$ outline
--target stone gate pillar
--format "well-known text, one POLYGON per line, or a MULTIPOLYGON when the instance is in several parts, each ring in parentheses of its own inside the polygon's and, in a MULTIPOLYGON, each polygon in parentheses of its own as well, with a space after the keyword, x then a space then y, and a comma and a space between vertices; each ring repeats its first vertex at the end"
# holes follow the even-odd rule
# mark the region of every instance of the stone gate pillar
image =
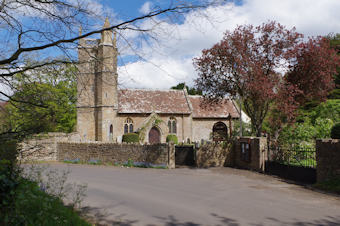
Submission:
POLYGON ((170 142, 168 145, 168 168, 170 169, 174 169, 175 167, 175 146, 174 142, 170 142))

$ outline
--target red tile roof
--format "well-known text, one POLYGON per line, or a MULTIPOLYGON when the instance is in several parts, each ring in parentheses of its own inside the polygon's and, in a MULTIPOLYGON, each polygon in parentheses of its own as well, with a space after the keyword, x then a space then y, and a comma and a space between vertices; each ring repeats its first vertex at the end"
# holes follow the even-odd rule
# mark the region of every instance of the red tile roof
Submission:
POLYGON ((219 103, 218 104, 208 105, 201 104, 202 96, 196 96, 186 95, 184 90, 154 90, 132 89, 123 89, 118 91, 118 97, 119 101, 118 110, 119 113, 153 113, 151 112, 170 114, 189 114, 193 113, 193 118, 226 118, 230 114, 232 118, 237 118, 238 114, 234 106, 231 101, 226 99, 219 103))
POLYGON ((121 113, 149 113, 156 112, 154 113, 183 114, 191 114, 190 109, 183 90, 153 90, 131 89, 123 89, 118 92, 119 105, 118 112, 121 113))
POLYGON ((216 104, 209 104, 209 105, 202 103, 204 97, 200 96, 191 96, 190 94, 189 99, 192 105, 193 111, 193 118, 225 118, 229 116, 229 114, 230 114, 232 118, 238 118, 239 116, 233 104, 230 100, 226 99, 225 99, 220 102, 216 104))

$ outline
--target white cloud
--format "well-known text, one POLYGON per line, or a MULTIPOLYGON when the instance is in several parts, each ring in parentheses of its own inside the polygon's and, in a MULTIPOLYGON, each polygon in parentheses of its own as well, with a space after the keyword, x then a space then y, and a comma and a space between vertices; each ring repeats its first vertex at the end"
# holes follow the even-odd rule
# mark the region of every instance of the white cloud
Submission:
MULTIPOLYGON (((151 45, 145 45, 138 51, 143 53, 143 57, 147 59, 147 62, 141 61, 129 64, 119 69, 119 80, 124 87, 153 88, 168 88, 171 86, 184 81, 188 84, 193 84, 193 80, 196 76, 192 64, 192 58, 199 55, 203 49, 211 47, 223 37, 223 33, 227 30, 233 30, 237 25, 248 24, 258 25, 269 20, 275 20, 290 29, 295 26, 298 32, 302 33, 308 36, 326 35, 332 32, 340 33, 340 0, 325 0, 321 1, 307 0, 245 0, 243 4, 239 6, 230 3, 223 6, 215 7, 211 7, 203 11, 187 14, 183 23, 179 25, 164 23, 155 30, 159 37, 158 42, 152 42, 151 45)), ((152 22, 148 21, 141 26, 146 27, 152 27, 157 21, 152 22)), ((149 8, 148 2, 143 5, 142 10, 149 8)))
POLYGON ((153 62, 149 62, 139 61, 135 63, 128 64, 124 67, 120 67, 118 72, 120 76, 119 79, 120 86, 123 88, 149 88, 168 89, 173 86, 180 82, 192 81, 194 73, 193 69, 191 65, 191 59, 189 58, 179 63, 176 59, 170 59, 162 58, 164 59, 158 58, 160 59, 153 59, 153 62), (177 67, 173 67, 174 64, 177 67), (148 74, 152 72, 152 75, 148 74), (123 74, 126 76, 121 76, 123 74))
POLYGON ((145 2, 139 10, 139 12, 143 14, 147 14, 150 13, 152 4, 152 3, 148 1, 146 2, 145 2))

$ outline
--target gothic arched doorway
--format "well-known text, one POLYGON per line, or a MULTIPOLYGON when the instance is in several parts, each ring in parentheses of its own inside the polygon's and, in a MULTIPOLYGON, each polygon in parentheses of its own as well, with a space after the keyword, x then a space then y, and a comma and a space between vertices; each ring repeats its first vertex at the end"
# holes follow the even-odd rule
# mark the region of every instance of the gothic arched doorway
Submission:
POLYGON ((161 138, 159 129, 157 127, 153 127, 150 129, 149 136, 149 143, 151 144, 155 144, 160 143, 161 139, 159 138, 161 138))

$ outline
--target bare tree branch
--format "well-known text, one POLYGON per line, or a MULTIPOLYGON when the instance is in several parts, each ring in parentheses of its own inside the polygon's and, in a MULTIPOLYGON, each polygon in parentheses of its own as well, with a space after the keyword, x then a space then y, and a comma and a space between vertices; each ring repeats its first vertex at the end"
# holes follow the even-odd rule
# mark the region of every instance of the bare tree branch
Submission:
MULTIPOLYGON (((104 31, 116 29, 132 29, 130 28, 124 27, 124 26, 140 20, 144 20, 145 19, 150 18, 163 14, 172 12, 172 13, 176 12, 178 13, 189 10, 189 9, 198 8, 198 6, 194 7, 194 6, 189 7, 187 6, 177 6, 175 7, 169 8, 157 11, 154 11, 146 15, 145 15, 131 19, 115 25, 111 26, 107 28, 104 28, 86 33, 82 35, 67 39, 62 39, 43 45, 33 47, 21 48, 19 47, 11 56, 6 59, 0 60, 0 65, 2 65, 9 64, 18 59, 21 54, 27 52, 36 51, 45 49, 56 46, 63 43, 72 43, 78 40, 104 31)), ((144 30, 139 30, 142 31, 144 30)))

